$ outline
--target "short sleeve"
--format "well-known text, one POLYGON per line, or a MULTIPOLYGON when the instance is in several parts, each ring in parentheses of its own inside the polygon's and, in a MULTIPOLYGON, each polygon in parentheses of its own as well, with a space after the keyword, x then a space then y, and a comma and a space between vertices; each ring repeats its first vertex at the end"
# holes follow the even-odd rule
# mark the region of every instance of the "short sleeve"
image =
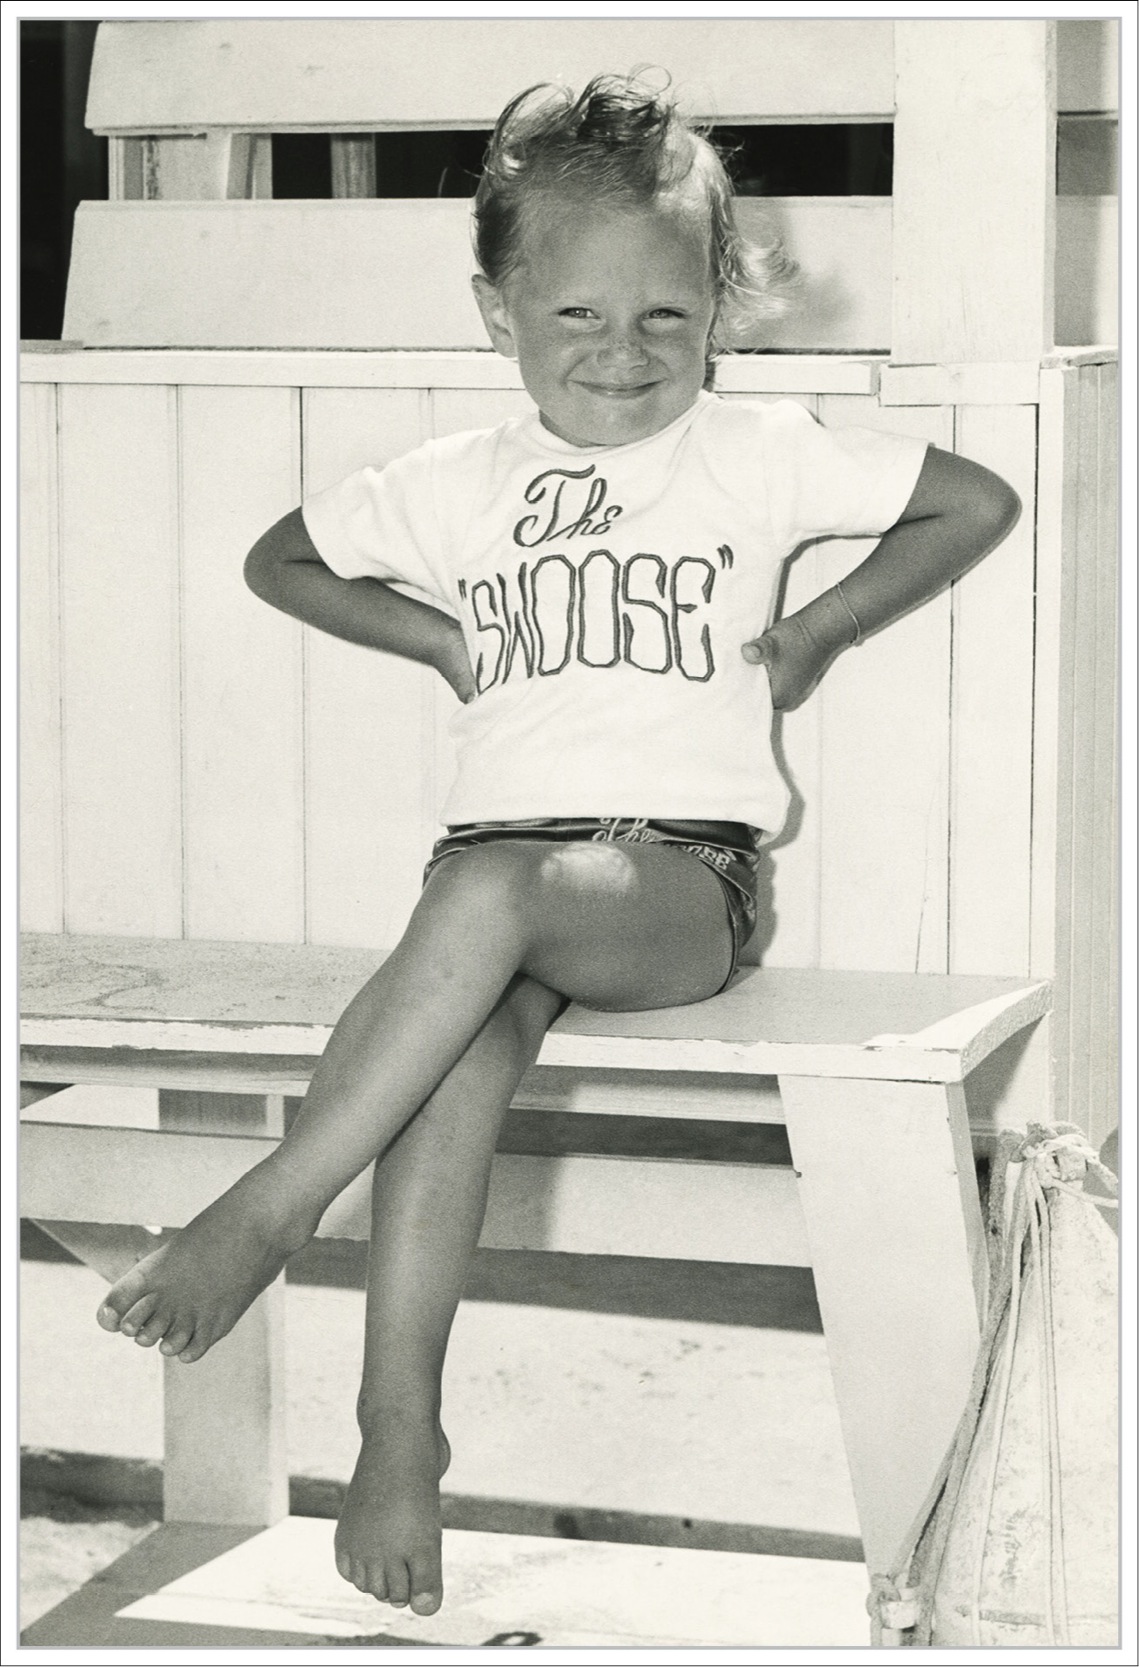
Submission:
POLYGON ((773 530, 788 550, 814 537, 881 535, 898 521, 913 493, 928 446, 925 440, 859 427, 826 428, 794 401, 782 401, 767 407, 768 419, 763 455, 773 530))
POLYGON ((323 561, 342 579, 365 577, 406 584, 448 602, 446 571, 433 499, 431 448, 421 447, 382 468, 365 467, 332 486, 305 498, 301 509, 307 531, 323 561))

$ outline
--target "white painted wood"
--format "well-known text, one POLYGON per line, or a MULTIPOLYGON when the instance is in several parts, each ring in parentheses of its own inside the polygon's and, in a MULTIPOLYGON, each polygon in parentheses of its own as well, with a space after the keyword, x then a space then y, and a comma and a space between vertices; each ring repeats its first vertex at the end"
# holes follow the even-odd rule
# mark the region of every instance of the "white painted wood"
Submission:
MULTIPOLYGON (((21 383, 63 382, 240 386, 511 389, 522 388, 516 362, 503 359, 489 348, 446 351, 273 351, 144 349, 85 351, 77 344, 51 344, 51 351, 25 346, 20 358, 21 383)), ((874 393, 879 372, 877 360, 839 355, 767 356, 743 353, 724 356, 717 365, 717 386, 728 393, 874 393)))
POLYGON ((1036 358, 1052 346, 1054 260, 1055 24, 1040 19, 921 19, 895 22, 896 92, 894 191, 894 259, 893 354, 907 364, 1036 358))
POLYGON ((1119 200, 1113 196, 1065 196, 1057 198, 1055 340, 1064 345, 1117 343, 1119 338, 1119 200))
POLYGON ((1120 24, 1117 18, 1064 18, 1057 23, 1057 92, 1059 109, 1065 112, 1110 113, 1118 109, 1119 47, 1120 24))
POLYGON ((242 563, 255 539, 300 500, 298 397, 285 389, 180 389, 183 673, 183 821, 187 932, 194 937, 300 941, 304 934, 304 894, 301 627, 255 598, 243 581, 242 563))
POLYGON ((1072 629, 1072 801, 1071 948, 1071 1036, 1069 1040, 1069 1102, 1074 1122, 1086 1126, 1091 1090, 1092 1056, 1099 1046, 1099 1037, 1091 1037, 1092 995, 1105 945, 1096 944, 1092 874, 1101 825, 1112 809, 1096 796, 1096 638, 1101 496, 1099 486, 1102 464, 1097 373, 1092 367, 1077 369, 1077 429, 1069 441, 1076 449, 1077 516, 1072 629))
POLYGON ((958 411, 957 450, 1009 481, 1027 509, 1003 543, 954 586, 951 842, 950 971, 987 971, 1025 975, 1029 967, 1032 806, 1031 760, 1033 715, 1034 535, 1031 512, 1036 473, 1035 414, 1031 408, 985 407, 958 411))
MULTIPOLYGON (((1047 1007, 1048 987, 998 979, 749 968, 721 995, 690 1006, 635 1013, 605 1013, 573 1006, 550 1028, 539 1063, 619 1070, 823 1075, 934 1081, 960 1081, 963 1049, 878 1043, 883 1033, 906 1037, 963 1008, 1015 993, 1026 1025, 1047 1007)), ((291 945, 107 939, 75 940, 29 935, 24 939, 23 1045, 40 1048, 129 1047, 198 1053, 318 1055, 341 1011, 379 960, 369 952, 291 945)))
MULTIPOLYGON (((398 940, 417 897, 431 841, 422 819, 424 761, 430 752, 431 722, 424 712, 434 674, 424 668, 306 630, 305 806, 308 900, 307 936, 318 943, 391 945, 398 940)), ((312 390, 305 396, 305 493, 323 489, 358 467, 383 464, 416 446, 422 437, 419 396, 414 390, 312 390)))
MULTIPOLYGON (((288 1515, 288 1476, 285 1433, 284 1277, 282 1273, 248 1310, 238 1326, 191 1369, 174 1360, 163 1361, 164 1422, 163 1503, 166 1522, 270 1525, 288 1515)), ((165 1130, 208 1127, 213 1111, 213 1127, 260 1123, 268 1136, 283 1133, 283 1105, 279 1096, 257 1102, 228 1096, 187 1095, 165 1092, 159 1094, 160 1131, 147 1131, 161 1141, 165 1130)), ((183 1226, 182 1219, 163 1225, 183 1226)), ((255 1144, 268 1148, 264 1138, 255 1144)))
POLYGON ((330 139, 331 156, 332 196, 336 198, 372 198, 377 194, 375 141, 372 135, 335 135, 330 139))
MULTIPOLYGON (((95 347, 413 348, 481 348, 487 339, 468 285, 474 262, 470 244, 468 201, 461 199, 332 199, 328 200, 85 202, 76 213, 63 335, 95 347)), ((797 198, 765 201, 740 199, 737 214, 743 233, 767 240, 778 230, 803 269, 801 286, 785 317, 739 333, 738 344, 877 350, 889 347, 890 201, 885 198, 797 198)))
POLYGON ((228 132, 214 131, 161 138, 149 137, 143 140, 143 198, 148 201, 222 200, 247 195, 244 189, 249 161, 249 144, 244 135, 236 138, 228 132))
POLYGON ((880 403, 886 407, 931 405, 984 406, 1036 405, 1039 397, 1039 360, 1032 360, 1021 363, 906 365, 892 362, 880 369, 880 403))
MULTIPOLYGON (((950 620, 948 596, 940 596, 838 659, 814 698, 820 703, 820 961, 822 966, 923 971, 946 971, 950 620)), ((820 401, 820 420, 832 426, 855 424, 928 438, 945 449, 952 449, 951 412, 936 407, 880 411, 874 402, 831 396, 820 401)), ((854 569, 874 545, 872 540, 831 540, 819 548, 820 582, 827 587, 854 569)))
POLYGON ((965 1402, 979 1337, 978 1310, 985 1291, 985 1249, 963 1095, 959 1088, 798 1080, 781 1083, 815 1278, 868 1566, 872 1574, 889 1571, 937 1471, 965 1402))
MULTIPOLYGON (((666 1159, 605 1158, 582 1155, 547 1157, 500 1154, 496 1160, 482 1244, 495 1248, 797 1266, 809 1264, 794 1172, 789 1168, 666 1159)), ((254 1135, 187 1133, 40 1123, 26 1125, 24 1209, 31 1216, 141 1225, 143 1215, 177 1229, 271 1150, 274 1141, 254 1135)), ((369 1235, 368 1176, 364 1176, 342 1194, 324 1215, 318 1235, 361 1240, 369 1235)))
POLYGON ((109 1281, 116 1280, 139 1260, 158 1246, 160 1238, 147 1231, 146 1227, 76 1221, 64 1221, 40 1218, 35 1224, 79 1260, 109 1281))
POLYGON ((1117 366, 1102 366, 1095 373, 1099 409, 1100 463, 1097 482, 1099 530, 1096 565, 1094 795, 1097 806, 1111 806, 1110 814, 1098 818, 1091 879, 1091 927, 1095 956, 1090 1018, 1091 1062, 1087 1131, 1097 1148, 1119 1122, 1120 974, 1119 909, 1121 811, 1118 774, 1119 704, 1117 599, 1119 575, 1118 500, 1119 387, 1117 366))
POLYGON ((171 389, 74 387, 61 390, 60 497, 66 896, 65 921, 70 929, 175 936, 182 930, 178 595, 176 399, 171 389))
MULTIPOLYGON (((232 1534, 195 1535, 195 1567, 170 1580, 171 1563, 186 1568, 185 1537, 160 1527, 134 1557, 151 1559, 155 1575, 135 1602, 118 1586, 118 1617, 143 1648, 152 1638, 187 1642, 206 1637, 256 1643, 260 1634, 267 1655, 281 1637, 313 1649, 357 1645, 362 1637, 378 1655, 378 1646, 434 1647, 436 1657, 472 1658, 492 1638, 523 1645, 536 1634, 542 1647, 564 1659, 702 1659, 709 1648, 729 1659, 783 1651, 855 1648, 868 1639, 865 1571, 860 1564, 803 1558, 443 1529, 443 1561, 448 1585, 445 1607, 429 1618, 380 1603, 341 1580, 336 1571, 332 1521, 294 1517, 234 1547, 232 1534), (522 1616, 526 1630, 511 1631, 522 1616)), ((29 1635, 28 1645, 53 1643, 51 1618, 44 1618, 29 1635)))
POLYGON ((86 123, 98 132, 156 132, 212 126, 310 130, 491 126, 508 99, 535 82, 558 80, 578 89, 602 68, 621 74, 644 64, 667 70, 691 113, 721 121, 854 117, 888 119, 893 104, 890 20, 585 18, 543 18, 433 18, 152 21, 114 21, 100 25, 89 87, 86 123))
POLYGON ((55 391, 47 386, 21 388, 19 597, 20 615, 20 806, 21 819, 20 918, 25 930, 60 931, 63 925, 63 814, 58 517, 58 482, 55 391))

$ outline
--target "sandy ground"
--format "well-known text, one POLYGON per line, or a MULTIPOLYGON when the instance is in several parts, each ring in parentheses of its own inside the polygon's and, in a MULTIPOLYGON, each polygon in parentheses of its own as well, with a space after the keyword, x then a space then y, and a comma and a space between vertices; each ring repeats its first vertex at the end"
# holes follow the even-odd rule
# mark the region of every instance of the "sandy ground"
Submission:
MULTIPOLYGON (((491 1301, 464 1302, 455 1328, 445 1387, 445 1416, 456 1453, 447 1488, 471 1499, 625 1511, 850 1536, 857 1526, 821 1335, 676 1318, 647 1318, 491 1301)), ((88 1268, 28 1261, 22 1265, 22 1443, 25 1447, 153 1460, 161 1457, 161 1360, 101 1331, 92 1319, 103 1284, 88 1268)), ((292 1474, 346 1481, 355 1457, 353 1404, 360 1366, 363 1299, 361 1291, 292 1284, 288 1290, 288 1445, 292 1474)), ((148 1531, 152 1521, 144 1511, 51 1510, 33 1497, 22 1525, 22 1624, 27 1625, 148 1531)))

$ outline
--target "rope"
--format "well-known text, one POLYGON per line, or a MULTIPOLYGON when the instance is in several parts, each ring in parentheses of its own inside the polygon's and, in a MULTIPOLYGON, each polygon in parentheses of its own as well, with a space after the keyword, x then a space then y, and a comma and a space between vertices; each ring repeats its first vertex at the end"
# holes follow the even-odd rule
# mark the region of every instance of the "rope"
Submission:
POLYGON ((992 1450, 982 1497, 981 1534, 971 1583, 970 1624, 973 1644, 981 1647, 981 1599, 987 1543, 1011 1384, 1013 1358, 1019 1329, 1026 1240, 1036 1267, 1043 1360, 1041 1415, 1046 1514, 1045 1616, 1049 1644, 1070 1641, 1063 1534, 1055 1343, 1053 1334, 1050 1193, 1061 1192, 1096 1208, 1117 1202, 1082 1191, 1081 1179, 1089 1170, 1109 1193, 1118 1193, 1118 1183, 1074 1124, 1051 1125, 1030 1125, 1026 1135, 1007 1133, 998 1140, 989 1200, 990 1298, 968 1396, 953 1440, 898 1559, 887 1575, 873 1577, 869 1603, 874 1643, 884 1643, 883 1632, 911 1632, 907 1642, 921 1646, 931 1643, 934 1600, 952 1523, 965 1477, 986 1395, 997 1380, 992 1450), (1008 1168, 1013 1163, 1021 1164, 1007 1226, 1005 1222, 1008 1168), (1004 1323, 1004 1342, 998 1349, 998 1335, 1004 1323))

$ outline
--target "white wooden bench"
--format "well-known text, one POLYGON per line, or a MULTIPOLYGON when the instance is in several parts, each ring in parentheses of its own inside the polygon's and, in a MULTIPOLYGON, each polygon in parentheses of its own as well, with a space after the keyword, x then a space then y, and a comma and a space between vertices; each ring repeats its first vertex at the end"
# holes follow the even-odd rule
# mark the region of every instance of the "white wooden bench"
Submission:
MULTIPOLYGON (((750 969, 711 1002, 658 1012, 607 1015, 572 1006, 552 1029, 516 1105, 675 1118, 786 1123, 794 1169, 670 1159, 498 1156, 483 1244, 503 1247, 813 1267, 868 1565, 885 1571, 925 1493, 961 1410, 975 1351, 987 1269, 963 1085, 971 1069, 1049 1010, 1050 985, 1005 978, 750 969)), ((154 1242, 148 1227, 178 1228, 255 1162, 282 1131, 285 1097, 301 1094, 338 1013, 381 958, 371 951, 284 945, 43 935, 24 940, 21 1071, 29 1101, 73 1083, 149 1085, 160 1092, 157 1130, 24 1121, 22 1210, 109 1278, 154 1242)), ((283 1280, 277 1281, 230 1336, 193 1370, 166 1363, 166 1520, 266 1525, 287 1514, 281 1376, 283 1280)), ((321 1235, 367 1237, 366 1176, 325 1213, 321 1235)))

